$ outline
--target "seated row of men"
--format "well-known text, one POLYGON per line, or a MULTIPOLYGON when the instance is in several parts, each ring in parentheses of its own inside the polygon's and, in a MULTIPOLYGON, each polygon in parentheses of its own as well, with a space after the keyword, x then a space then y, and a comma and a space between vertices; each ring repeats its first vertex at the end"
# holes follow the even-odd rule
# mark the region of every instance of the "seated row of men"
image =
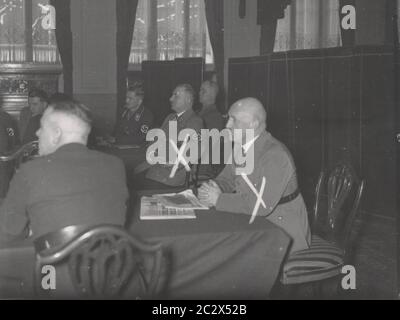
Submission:
MULTIPOLYGON (((191 85, 187 84, 181 84, 176 87, 169 100, 173 112, 168 115, 164 120, 160 129, 164 131, 168 138, 168 132, 170 121, 176 121, 178 134, 184 129, 194 129, 199 135, 202 128, 223 130, 225 120, 216 105, 216 101, 219 89, 216 82, 207 80, 202 83, 199 93, 199 101, 201 105, 200 111, 196 112, 194 109, 196 94, 191 85)), ((154 117, 152 111, 143 105, 144 93, 142 86, 133 86, 127 89, 126 103, 124 110, 121 116, 117 121, 112 138, 108 136, 108 141, 117 144, 124 144, 147 145, 146 137, 148 130, 154 127, 154 117)), ((181 166, 174 176, 170 178, 171 165, 157 165, 151 166, 145 163, 140 166, 140 175, 135 177, 135 187, 144 188, 160 189, 169 186, 180 186, 184 184, 186 176, 185 169, 181 166)), ((209 172, 215 170, 211 168, 206 168, 209 172)))
MULTIPOLYGON (((135 85, 128 88, 126 98, 126 102, 121 116, 117 121, 112 137, 109 137, 109 141, 118 144, 132 144, 141 145, 146 143, 146 135, 148 130, 154 127, 154 116, 152 111, 143 104, 145 93, 143 87, 139 85, 135 85)), ((209 129, 215 128, 221 131, 224 127, 224 119, 216 104, 217 96, 219 92, 218 84, 213 81, 207 80, 202 83, 199 93, 199 101, 201 108, 199 112, 195 112, 197 121, 201 118, 202 127, 209 129)), ((177 86, 170 97, 171 108, 178 116, 182 120, 181 116, 187 111, 189 111, 184 118, 189 118, 188 114, 194 115, 195 92, 191 86, 187 84, 182 84, 177 86)), ((162 127, 176 115, 171 113, 165 120, 162 127)))
MULTIPOLYGON (((128 198, 128 193, 124 166, 120 159, 94 150, 90 150, 86 146, 91 128, 91 122, 88 110, 84 105, 71 100, 52 103, 45 111, 40 121, 40 128, 37 133, 39 140, 39 153, 40 157, 24 164, 12 179, 9 191, 0 208, 0 234, 5 240, 31 234, 34 238, 69 225, 94 225, 105 223, 124 225, 128 198)), ((252 97, 237 101, 230 109, 227 127, 230 131, 251 129, 255 137, 245 145, 243 135, 237 136, 233 134, 234 142, 242 146, 245 154, 253 149, 254 170, 244 175, 237 173, 237 166, 234 162, 226 165, 222 172, 215 179, 205 183, 199 188, 199 199, 206 205, 224 211, 253 215, 265 217, 285 230, 293 239, 292 251, 307 248, 311 239, 305 203, 298 189, 295 165, 289 151, 266 131, 266 111, 260 102, 252 97)), ((189 85, 179 85, 174 91, 170 99, 171 105, 174 112, 165 119, 162 127, 167 132, 167 126, 170 121, 176 121, 178 129, 191 128, 198 132, 203 126, 203 119, 193 111, 194 91, 189 85)), ((145 178, 158 182, 171 185, 181 178, 181 174, 177 172, 174 178, 170 178, 171 164, 157 164, 149 167, 145 178)), ((135 111, 143 115, 145 109, 135 111)), ((135 119, 135 113, 129 117, 135 119)))

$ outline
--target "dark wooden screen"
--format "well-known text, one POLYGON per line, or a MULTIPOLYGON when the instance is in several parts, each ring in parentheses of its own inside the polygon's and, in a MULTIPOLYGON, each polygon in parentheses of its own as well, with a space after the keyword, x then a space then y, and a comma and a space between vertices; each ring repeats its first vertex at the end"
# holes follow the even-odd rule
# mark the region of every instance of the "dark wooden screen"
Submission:
POLYGON ((394 88, 393 51, 391 47, 365 47, 306 50, 278 53, 263 57, 235 58, 229 60, 229 100, 230 104, 240 98, 251 95, 260 99, 268 111, 268 129, 273 135, 286 144, 293 154, 297 166, 300 186, 308 204, 312 204, 314 188, 321 168, 329 170, 339 161, 346 160, 351 162, 360 176, 366 178, 366 187, 363 206, 368 211, 386 215, 395 215, 396 188, 395 171, 394 88))

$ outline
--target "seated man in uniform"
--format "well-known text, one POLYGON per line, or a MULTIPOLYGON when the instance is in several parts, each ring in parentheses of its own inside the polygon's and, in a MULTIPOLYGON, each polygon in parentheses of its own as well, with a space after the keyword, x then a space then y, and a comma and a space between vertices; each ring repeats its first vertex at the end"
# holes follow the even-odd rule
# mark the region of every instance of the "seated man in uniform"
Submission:
POLYGON ((42 115, 48 104, 48 99, 47 94, 43 90, 37 89, 32 89, 28 94, 28 103, 29 105, 21 110, 19 119, 19 126, 21 137, 21 143, 25 144, 29 142, 37 140, 36 133, 40 126, 40 120, 42 115))
POLYGON ((41 126, 37 133, 39 140, 39 157, 23 164, 16 173, 11 181, 9 190, 0 208, 0 238, 3 242, 26 236, 29 232, 35 238, 71 225, 92 226, 105 223, 109 224, 124 225, 126 212, 126 202, 128 198, 124 166, 121 160, 113 156, 90 150, 86 146, 87 140, 91 127, 91 121, 86 107, 74 101, 53 103, 46 109, 41 120, 41 126))
POLYGON ((307 211, 302 197, 298 189, 296 170, 291 154, 285 146, 266 131, 266 111, 260 102, 253 98, 244 98, 233 104, 229 111, 229 119, 226 127, 232 131, 236 129, 246 130, 251 129, 254 133, 254 139, 244 144, 244 138, 243 133, 235 136, 235 143, 242 145, 243 151, 246 153, 252 150, 254 154, 249 154, 254 160, 254 168, 250 174, 244 175, 238 174, 234 162, 226 165, 224 169, 215 180, 204 183, 199 190, 199 197, 201 201, 209 206, 215 206, 217 210, 252 215, 258 198, 253 189, 257 191, 265 204, 265 208, 260 205, 256 214, 265 217, 286 231, 293 238, 292 252, 308 248, 310 241, 310 232, 307 211), (265 177, 265 187, 262 193, 262 181, 265 177))
POLYGON ((214 129, 222 130, 225 126, 225 121, 222 115, 218 109, 216 103, 216 99, 219 91, 218 84, 212 81, 207 80, 202 83, 199 94, 199 101, 202 107, 200 111, 199 110, 199 115, 203 118, 205 125, 206 129, 211 129, 216 128, 214 129))
MULTIPOLYGON (((171 147, 169 143, 169 125, 171 121, 175 121, 177 126, 177 134, 179 137, 179 132, 186 128, 194 130, 197 135, 196 140, 200 136, 200 132, 203 127, 203 120, 193 111, 193 107, 195 94, 191 85, 187 84, 180 84, 175 89, 170 99, 171 107, 174 112, 168 115, 165 119, 161 127, 164 132, 166 137, 166 152, 167 156, 171 147)), ((185 184, 186 172, 184 166, 180 165, 174 176, 170 177, 171 170, 174 165, 167 163, 165 164, 156 164, 150 167, 146 174, 143 187, 148 188, 164 188, 170 186, 181 186, 185 184)), ((178 142, 176 147, 180 148, 183 142, 178 142)), ((193 136, 188 139, 194 138, 193 136)))
POLYGON ((153 114, 150 110, 143 105, 144 91, 141 86, 134 86, 127 89, 125 109, 122 114, 115 127, 114 134, 114 138, 111 138, 110 141, 120 145, 144 145, 146 142, 146 135, 148 130, 152 128, 154 119, 153 114))
MULTIPOLYGON (((219 91, 218 84, 213 81, 207 80, 202 83, 199 94, 199 100, 202 108, 198 114, 203 118, 206 129, 216 129, 220 131, 224 129, 225 125, 225 120, 219 110, 218 110, 216 101, 219 91)), ((209 164, 201 164, 199 167, 199 177, 206 177, 211 178, 220 172, 223 168, 223 160, 222 156, 225 151, 219 146, 223 146, 222 138, 220 142, 212 144, 210 140, 209 150, 211 150, 209 157, 209 164), (220 159, 219 164, 212 164, 212 155, 216 152, 220 154, 220 159)))

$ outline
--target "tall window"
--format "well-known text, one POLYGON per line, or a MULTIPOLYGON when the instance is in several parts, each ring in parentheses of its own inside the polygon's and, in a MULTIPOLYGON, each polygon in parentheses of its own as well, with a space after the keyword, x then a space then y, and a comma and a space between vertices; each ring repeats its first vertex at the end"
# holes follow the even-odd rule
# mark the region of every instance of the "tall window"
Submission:
POLYGON ((0 63, 24 63, 22 62, 59 64, 60 60, 57 48, 54 30, 45 30, 42 25, 42 20, 46 15, 45 7, 49 1, 47 0, 0 0, 0 63))
POLYGON ((286 8, 285 15, 283 19, 278 20, 275 43, 274 51, 283 51, 301 49, 308 49, 336 47, 341 45, 339 13, 339 0, 292 0, 291 5, 286 8))
POLYGON ((208 33, 203 0, 139 0, 137 11, 130 57, 130 63, 135 64, 139 64, 145 60, 171 60, 181 57, 204 57, 207 64, 213 64, 213 55, 208 33))

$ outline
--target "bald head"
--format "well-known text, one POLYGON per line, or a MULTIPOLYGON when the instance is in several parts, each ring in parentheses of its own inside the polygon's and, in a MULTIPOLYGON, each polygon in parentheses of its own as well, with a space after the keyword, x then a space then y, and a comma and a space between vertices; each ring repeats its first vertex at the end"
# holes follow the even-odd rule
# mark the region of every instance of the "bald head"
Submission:
POLYGON ((260 101, 254 98, 248 98, 240 99, 232 105, 229 111, 229 115, 242 120, 243 129, 254 129, 256 134, 258 134, 266 128, 266 112, 263 106, 260 101))
POLYGON ((39 140, 39 154, 44 155, 52 153, 64 144, 75 143, 86 144, 91 128, 91 123, 88 110, 85 106, 73 101, 66 101, 53 104, 50 105, 43 115, 41 121, 41 126, 37 133, 39 140))

